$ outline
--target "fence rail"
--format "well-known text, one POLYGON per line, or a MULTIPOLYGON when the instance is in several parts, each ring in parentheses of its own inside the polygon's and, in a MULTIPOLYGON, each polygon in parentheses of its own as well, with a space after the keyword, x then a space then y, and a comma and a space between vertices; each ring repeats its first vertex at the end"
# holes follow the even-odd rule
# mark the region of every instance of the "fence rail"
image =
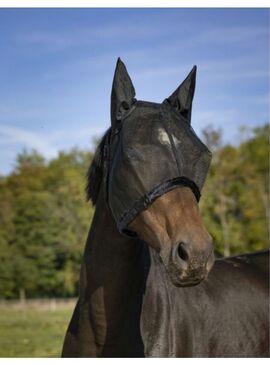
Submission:
POLYGON ((61 308, 61 309, 73 307, 75 305, 77 298, 48 298, 44 299, 38 298, 36 299, 32 299, 14 300, 0 299, 0 308, 20 309, 24 309, 45 310, 49 310, 54 311, 61 308))

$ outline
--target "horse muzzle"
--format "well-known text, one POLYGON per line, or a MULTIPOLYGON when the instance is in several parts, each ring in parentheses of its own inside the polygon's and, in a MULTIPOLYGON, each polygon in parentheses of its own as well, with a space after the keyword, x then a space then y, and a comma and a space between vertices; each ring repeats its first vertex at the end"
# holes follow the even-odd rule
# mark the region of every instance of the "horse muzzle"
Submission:
POLYGON ((180 242, 172 248, 170 255, 163 259, 162 251, 160 255, 166 268, 168 274, 173 284, 180 287, 189 286, 193 286, 198 284, 206 278, 214 263, 214 255, 212 242, 206 244, 203 250, 195 250, 189 245, 183 242, 180 242))

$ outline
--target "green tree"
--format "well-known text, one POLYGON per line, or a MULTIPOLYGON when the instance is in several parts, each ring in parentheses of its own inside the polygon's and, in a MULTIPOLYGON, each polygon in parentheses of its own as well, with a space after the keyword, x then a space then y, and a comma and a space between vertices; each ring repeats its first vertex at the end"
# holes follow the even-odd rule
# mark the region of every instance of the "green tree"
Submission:
POLYGON ((210 128, 204 131, 205 142, 217 141, 219 142, 214 144, 214 157, 203 193, 202 206, 203 215, 207 226, 214 238, 217 254, 225 256, 236 253, 258 250, 267 247, 268 197, 268 184, 267 180, 268 174, 268 124, 266 126, 252 130, 253 134, 247 141, 243 141, 239 146, 235 147, 229 145, 223 146, 220 131, 215 131, 210 128))
POLYGON ((60 296, 75 295, 79 274, 80 262, 84 244, 94 210, 85 200, 85 175, 92 156, 89 152, 74 149, 67 153, 61 152, 58 157, 48 163, 35 151, 24 151, 18 155, 14 172, 7 177, 0 180, 0 231, 1 235, 0 244, 0 254, 3 264, 0 270, 0 296, 5 297, 17 296, 20 294, 30 296, 46 296, 53 295, 60 296))

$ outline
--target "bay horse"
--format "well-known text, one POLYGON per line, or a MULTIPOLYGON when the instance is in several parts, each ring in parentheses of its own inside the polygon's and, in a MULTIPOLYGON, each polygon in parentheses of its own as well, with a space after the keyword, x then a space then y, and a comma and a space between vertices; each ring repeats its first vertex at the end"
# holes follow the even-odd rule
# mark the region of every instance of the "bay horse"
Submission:
POLYGON ((196 136, 190 125, 192 103, 195 86, 196 66, 170 97, 161 104, 138 101, 134 98, 135 90, 123 62, 118 59, 114 77, 111 101, 112 124, 100 142, 89 170, 87 191, 88 197, 96 206, 81 265, 79 298, 65 337, 62 357, 269 357, 268 270, 269 252, 261 252, 214 260, 212 239, 203 224, 198 207, 198 202, 211 158, 210 152, 196 136))

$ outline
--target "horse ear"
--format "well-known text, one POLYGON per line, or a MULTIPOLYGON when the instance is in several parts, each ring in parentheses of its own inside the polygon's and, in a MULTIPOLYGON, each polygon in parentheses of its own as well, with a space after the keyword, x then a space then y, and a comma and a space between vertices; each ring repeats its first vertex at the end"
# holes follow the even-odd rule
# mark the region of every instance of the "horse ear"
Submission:
POLYGON ((121 120, 125 113, 129 110, 131 106, 134 101, 135 94, 135 90, 129 75, 125 66, 123 62, 118 58, 115 71, 112 88, 111 97, 111 117, 112 125, 114 125, 117 120, 121 120))
POLYGON ((181 115, 187 119, 190 125, 191 119, 192 103, 195 89, 196 77, 196 72, 197 68, 198 67, 194 66, 191 71, 186 78, 181 84, 173 93, 169 98, 165 99, 165 101, 169 103, 172 107, 179 111, 181 115))

